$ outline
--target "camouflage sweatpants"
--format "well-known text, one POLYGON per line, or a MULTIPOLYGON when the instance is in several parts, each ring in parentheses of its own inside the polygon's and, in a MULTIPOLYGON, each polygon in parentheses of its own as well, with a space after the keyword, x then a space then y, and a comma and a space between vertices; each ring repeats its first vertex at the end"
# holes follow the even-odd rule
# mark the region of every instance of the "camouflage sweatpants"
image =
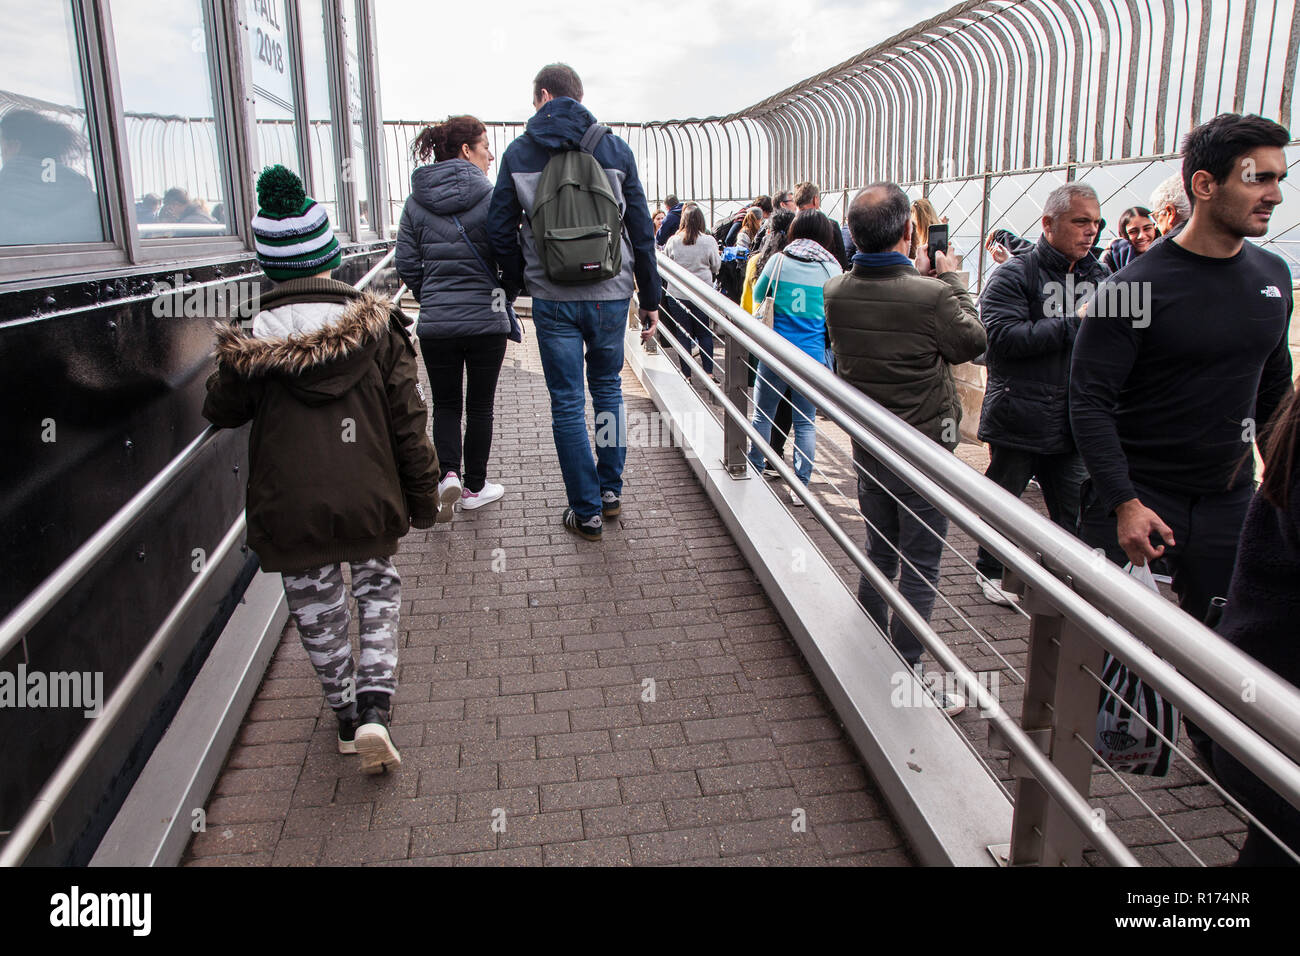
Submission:
POLYGON ((341 564, 334 564, 298 573, 282 575, 288 604, 306 652, 320 680, 330 706, 336 710, 355 708, 356 695, 368 691, 395 693, 401 580, 397 571, 388 559, 378 558, 351 564, 352 593, 357 602, 360 634, 360 662, 355 667, 348 635, 349 609, 341 564))

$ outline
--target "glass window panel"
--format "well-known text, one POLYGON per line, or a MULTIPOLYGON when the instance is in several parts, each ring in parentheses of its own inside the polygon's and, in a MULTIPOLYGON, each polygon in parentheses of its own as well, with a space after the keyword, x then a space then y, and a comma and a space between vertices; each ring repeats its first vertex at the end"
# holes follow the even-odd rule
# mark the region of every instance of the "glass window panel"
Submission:
POLYGON ((352 3, 346 1, 342 4, 347 86, 347 106, 351 127, 352 149, 352 161, 345 173, 350 179, 359 208, 361 232, 374 232, 370 209, 369 168, 364 125, 369 118, 362 90, 361 66, 359 52, 359 21, 352 3))
POLYGON ((265 166, 280 164, 301 174, 295 124, 294 64, 290 60, 289 30, 285 0, 248 0, 247 56, 251 66, 259 164, 265 166))
POLYGON ((0 0, 0 129, 0 246, 103 241, 106 237, 101 200, 97 185, 75 27, 70 3, 0 0))
POLYGON ((173 0, 165 5, 149 0, 112 0, 111 7, 133 185, 137 193, 137 214, 141 238, 204 237, 230 234, 225 168, 213 105, 214 96, 201 0, 173 0))
POLYGON ((311 195, 325 209, 334 228, 339 228, 337 199, 338 172, 335 155, 329 82, 330 73, 326 47, 326 38, 329 25, 324 16, 322 0, 300 0, 299 6, 302 20, 302 40, 310 152, 313 175, 311 195))

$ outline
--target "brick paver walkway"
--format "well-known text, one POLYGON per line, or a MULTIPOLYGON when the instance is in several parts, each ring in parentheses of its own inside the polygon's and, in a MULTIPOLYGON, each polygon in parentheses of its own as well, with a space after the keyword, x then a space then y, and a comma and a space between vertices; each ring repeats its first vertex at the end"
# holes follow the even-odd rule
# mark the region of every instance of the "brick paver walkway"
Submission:
MULTIPOLYGON (((622 524, 608 528, 601 544, 574 539, 557 524, 565 499, 550 432, 549 404, 530 325, 524 346, 510 346, 498 393, 493 475, 509 486, 505 500, 405 539, 396 561, 404 580, 400 682, 393 729, 405 763, 397 774, 369 779, 334 749, 334 724, 292 625, 288 626, 206 808, 206 831, 194 836, 184 861, 190 865, 411 863, 416 864, 910 864, 903 840, 799 653, 685 461, 676 448, 635 448, 628 454, 622 524), (796 809, 806 815, 806 830, 796 829, 796 809)), ((623 383, 629 413, 649 414, 654 407, 629 371, 623 383)))

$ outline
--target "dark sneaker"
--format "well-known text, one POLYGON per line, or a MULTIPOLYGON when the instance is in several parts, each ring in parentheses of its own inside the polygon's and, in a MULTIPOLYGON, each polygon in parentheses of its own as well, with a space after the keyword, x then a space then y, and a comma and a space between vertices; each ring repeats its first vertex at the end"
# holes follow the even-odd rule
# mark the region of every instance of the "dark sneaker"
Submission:
POLYGON ((603 524, 601 515, 595 515, 586 519, 582 519, 570 508, 566 508, 563 517, 563 522, 565 529, 590 541, 598 541, 602 540, 603 524))
POLYGON ((602 518, 611 518, 619 516, 621 512, 621 501, 620 496, 611 491, 606 491, 602 493, 602 518))
POLYGON ((355 750, 361 756, 362 772, 371 775, 379 774, 389 770, 397 770, 401 765, 401 757, 391 738, 388 725, 390 718, 390 695, 382 693, 367 692, 358 695, 358 723, 355 733, 355 750))
POLYGON ((337 741, 337 748, 339 753, 349 755, 356 754, 355 734, 358 724, 357 716, 355 710, 350 707, 343 711, 335 711, 338 724, 337 741))
POLYGON ((768 480, 778 480, 781 478, 781 474, 774 465, 769 462, 764 465, 762 473, 763 477, 768 480))

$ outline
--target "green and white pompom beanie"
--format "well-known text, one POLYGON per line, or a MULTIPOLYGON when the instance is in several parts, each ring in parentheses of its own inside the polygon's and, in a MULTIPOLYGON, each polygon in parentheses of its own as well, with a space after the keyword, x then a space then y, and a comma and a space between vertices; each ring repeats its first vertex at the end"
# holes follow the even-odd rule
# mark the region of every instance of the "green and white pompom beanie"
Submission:
POLYGON ((301 179, 292 171, 281 165, 267 167, 260 175, 256 187, 259 210, 252 224, 257 259, 268 277, 277 282, 308 277, 340 266, 341 251, 325 209, 306 195, 301 179))

